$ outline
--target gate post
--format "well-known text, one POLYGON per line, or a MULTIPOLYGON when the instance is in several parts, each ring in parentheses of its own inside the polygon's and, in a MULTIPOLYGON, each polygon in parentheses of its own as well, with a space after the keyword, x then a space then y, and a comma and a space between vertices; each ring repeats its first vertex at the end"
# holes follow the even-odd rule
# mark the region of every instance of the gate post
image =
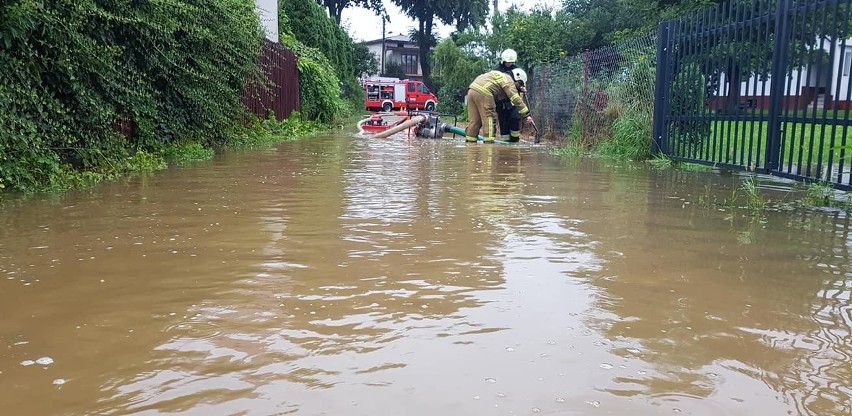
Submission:
POLYGON ((670 42, 670 21, 661 21, 658 26, 657 37, 657 48, 654 98, 652 135, 651 139, 651 154, 662 153, 666 155, 668 134, 665 125, 665 102, 667 73, 669 68, 668 62, 671 51, 669 50, 670 42))
POLYGON ((765 164, 764 169, 766 173, 770 173, 774 170, 778 169, 780 160, 780 149, 782 145, 782 134, 781 113, 783 109, 783 98, 785 90, 785 80, 787 73, 787 51, 790 37, 788 24, 789 12, 789 0, 779 0, 777 4, 775 27, 774 26, 775 39, 770 79, 772 83, 770 93, 768 131, 765 153, 765 164))

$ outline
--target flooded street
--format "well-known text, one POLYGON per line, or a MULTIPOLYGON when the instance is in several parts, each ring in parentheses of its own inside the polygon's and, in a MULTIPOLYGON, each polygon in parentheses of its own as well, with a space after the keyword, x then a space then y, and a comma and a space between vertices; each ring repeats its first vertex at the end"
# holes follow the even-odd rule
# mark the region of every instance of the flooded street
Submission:
POLYGON ((342 135, 282 143, 273 149, 226 153, 209 161, 57 196, 39 196, 0 206, 0 414, 7 415, 534 415, 852 415, 852 273, 850 220, 836 213, 815 211, 769 212, 761 219, 708 201, 730 197, 740 178, 712 173, 653 170, 645 164, 555 157, 539 146, 467 145, 459 141, 353 139, 342 135))

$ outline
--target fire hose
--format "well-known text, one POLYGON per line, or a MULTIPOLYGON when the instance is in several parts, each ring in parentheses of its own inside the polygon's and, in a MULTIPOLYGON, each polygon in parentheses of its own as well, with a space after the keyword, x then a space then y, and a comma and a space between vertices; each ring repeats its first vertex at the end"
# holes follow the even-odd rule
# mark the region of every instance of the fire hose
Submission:
MULTIPOLYGON (((413 128, 415 136, 427 138, 441 138, 444 132, 465 136, 465 130, 460 127, 440 122, 440 114, 432 112, 423 112, 414 115, 408 120, 375 134, 374 138, 386 138, 392 135, 410 128, 413 128)), ((540 140, 537 127, 535 123, 531 123, 535 133, 535 139, 534 143, 539 143, 540 140)), ((477 141, 484 141, 482 136, 477 136, 477 141)), ((359 121, 359 130, 362 130, 362 123, 359 121)))

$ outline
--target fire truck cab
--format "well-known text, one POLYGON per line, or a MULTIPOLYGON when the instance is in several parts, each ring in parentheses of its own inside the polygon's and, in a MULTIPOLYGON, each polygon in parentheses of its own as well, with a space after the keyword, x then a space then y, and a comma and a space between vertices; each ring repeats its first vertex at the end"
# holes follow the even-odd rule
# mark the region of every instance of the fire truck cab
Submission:
POLYGON ((366 94, 365 104, 366 110, 390 112, 396 110, 408 110, 421 109, 429 111, 435 110, 437 103, 437 98, 425 85, 422 81, 402 79, 381 79, 367 80, 363 83, 366 94))

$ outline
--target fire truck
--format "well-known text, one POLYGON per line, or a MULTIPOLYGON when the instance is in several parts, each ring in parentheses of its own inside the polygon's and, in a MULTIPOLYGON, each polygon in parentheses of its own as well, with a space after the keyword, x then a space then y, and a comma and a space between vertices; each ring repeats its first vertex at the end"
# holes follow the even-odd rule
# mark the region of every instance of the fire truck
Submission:
POLYGON ((367 110, 390 112, 396 110, 411 110, 420 109, 428 111, 436 110, 437 98, 426 86, 422 81, 405 79, 381 78, 366 80, 363 85, 366 93, 365 106, 367 110))

